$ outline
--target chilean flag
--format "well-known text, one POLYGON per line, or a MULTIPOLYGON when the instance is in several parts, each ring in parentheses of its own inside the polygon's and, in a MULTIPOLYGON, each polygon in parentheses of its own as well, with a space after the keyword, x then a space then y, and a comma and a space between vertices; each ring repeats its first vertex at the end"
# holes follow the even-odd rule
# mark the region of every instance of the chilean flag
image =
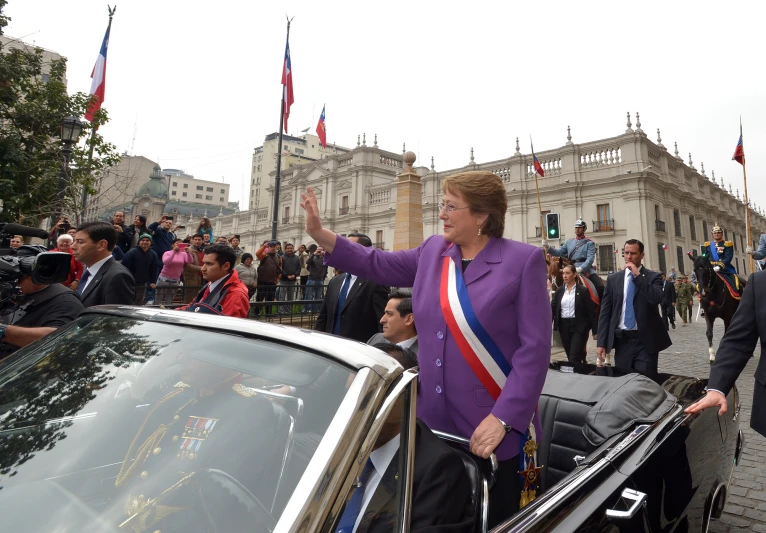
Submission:
POLYGON ((667 245, 666 243, 662 245, 662 249, 664 250, 668 250, 668 243, 667 245))
POLYGON ((544 170, 541 164, 536 156, 535 156, 532 142, 530 141, 531 145, 531 149, 533 157, 533 166, 536 173, 542 177, 544 177, 544 170))
POLYGON ((743 145, 743 140, 741 133, 732 159, 743 165, 744 165, 745 157, 743 145))
POLYGON ((323 104, 323 109, 319 119, 316 131, 322 146, 326 148, 326 132, 325 111, 325 107, 323 104))
POLYGON ((294 103, 294 98, 292 78, 291 60, 288 40, 286 44, 285 57, 284 57, 282 78, 281 82, 283 86, 283 95, 284 107, 283 111, 284 119, 284 128, 286 132, 288 129, 288 120, 290 113, 290 106, 294 103))
POLYGON ((105 97, 105 82, 107 54, 111 24, 111 19, 107 28, 101 48, 91 75, 92 81, 90 92, 92 96, 91 100, 85 114, 85 118, 92 122, 96 112, 100 109, 105 97))

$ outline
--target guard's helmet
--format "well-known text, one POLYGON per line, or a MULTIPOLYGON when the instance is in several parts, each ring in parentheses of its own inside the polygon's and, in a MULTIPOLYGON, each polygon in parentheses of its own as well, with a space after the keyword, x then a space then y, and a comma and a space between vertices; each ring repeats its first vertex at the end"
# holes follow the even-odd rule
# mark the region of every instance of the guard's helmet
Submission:
POLYGON ((586 230, 587 230, 587 225, 582 218, 578 218, 575 223, 574 226, 576 228, 582 227, 583 228, 586 230))
POLYGON ((715 224, 712 229, 712 233, 722 233, 723 231, 721 227, 717 224, 715 224))

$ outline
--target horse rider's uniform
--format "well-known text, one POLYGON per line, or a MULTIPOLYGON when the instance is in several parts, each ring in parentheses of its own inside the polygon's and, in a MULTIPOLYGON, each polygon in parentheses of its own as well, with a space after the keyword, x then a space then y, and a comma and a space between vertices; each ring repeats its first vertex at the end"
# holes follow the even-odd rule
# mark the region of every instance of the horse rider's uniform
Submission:
POLYGON ((548 248, 548 253, 553 257, 566 257, 574 264, 578 272, 583 274, 591 280, 597 291, 600 299, 603 296, 604 286, 593 265, 595 259, 596 249, 594 241, 584 236, 580 238, 575 237, 566 241, 562 246, 557 249, 553 248, 548 248))
POLYGON ((736 291, 740 291, 740 283, 735 267, 731 264, 734 256, 734 245, 732 241, 722 241, 705 241, 703 248, 703 257, 707 257, 717 272, 724 276, 726 280, 736 291))

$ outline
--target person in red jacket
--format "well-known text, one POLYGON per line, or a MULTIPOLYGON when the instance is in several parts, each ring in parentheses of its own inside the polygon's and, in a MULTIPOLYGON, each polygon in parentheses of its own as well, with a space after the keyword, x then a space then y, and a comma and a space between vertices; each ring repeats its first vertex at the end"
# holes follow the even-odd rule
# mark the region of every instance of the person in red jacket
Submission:
POLYGON ((234 317, 247 318, 250 306, 247 287, 239 278, 238 274, 233 267, 236 261, 236 255, 229 245, 211 245, 205 249, 201 269, 201 274, 206 284, 199 292, 192 302, 179 310, 211 313, 234 317))

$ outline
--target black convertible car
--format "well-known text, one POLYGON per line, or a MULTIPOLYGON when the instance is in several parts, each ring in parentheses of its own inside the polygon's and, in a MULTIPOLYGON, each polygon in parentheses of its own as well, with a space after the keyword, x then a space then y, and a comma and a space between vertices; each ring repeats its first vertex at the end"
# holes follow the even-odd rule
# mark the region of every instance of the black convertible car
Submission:
MULTIPOLYGON (((386 514, 387 530, 410 531, 417 376, 375 348, 313 332, 239 319, 135 307, 92 308, 72 324, 14 354, 0 364, 0 520, 4 531, 45 532, 333 532, 379 434, 394 423, 399 435, 399 473, 391 494, 396 512, 386 514)), ((654 380, 609 368, 552 364, 539 408, 544 430, 539 453, 541 495, 494 531, 705 531, 723 509, 729 480, 744 443, 737 424, 738 402, 735 391, 729 396, 730 411, 724 418, 711 411, 692 418, 683 415, 683 408, 704 394, 705 381, 663 374, 654 380)), ((475 532, 485 531, 487 496, 493 481, 493 462, 478 460, 462 449, 463 436, 439 435, 459 449, 471 482, 475 532)))

